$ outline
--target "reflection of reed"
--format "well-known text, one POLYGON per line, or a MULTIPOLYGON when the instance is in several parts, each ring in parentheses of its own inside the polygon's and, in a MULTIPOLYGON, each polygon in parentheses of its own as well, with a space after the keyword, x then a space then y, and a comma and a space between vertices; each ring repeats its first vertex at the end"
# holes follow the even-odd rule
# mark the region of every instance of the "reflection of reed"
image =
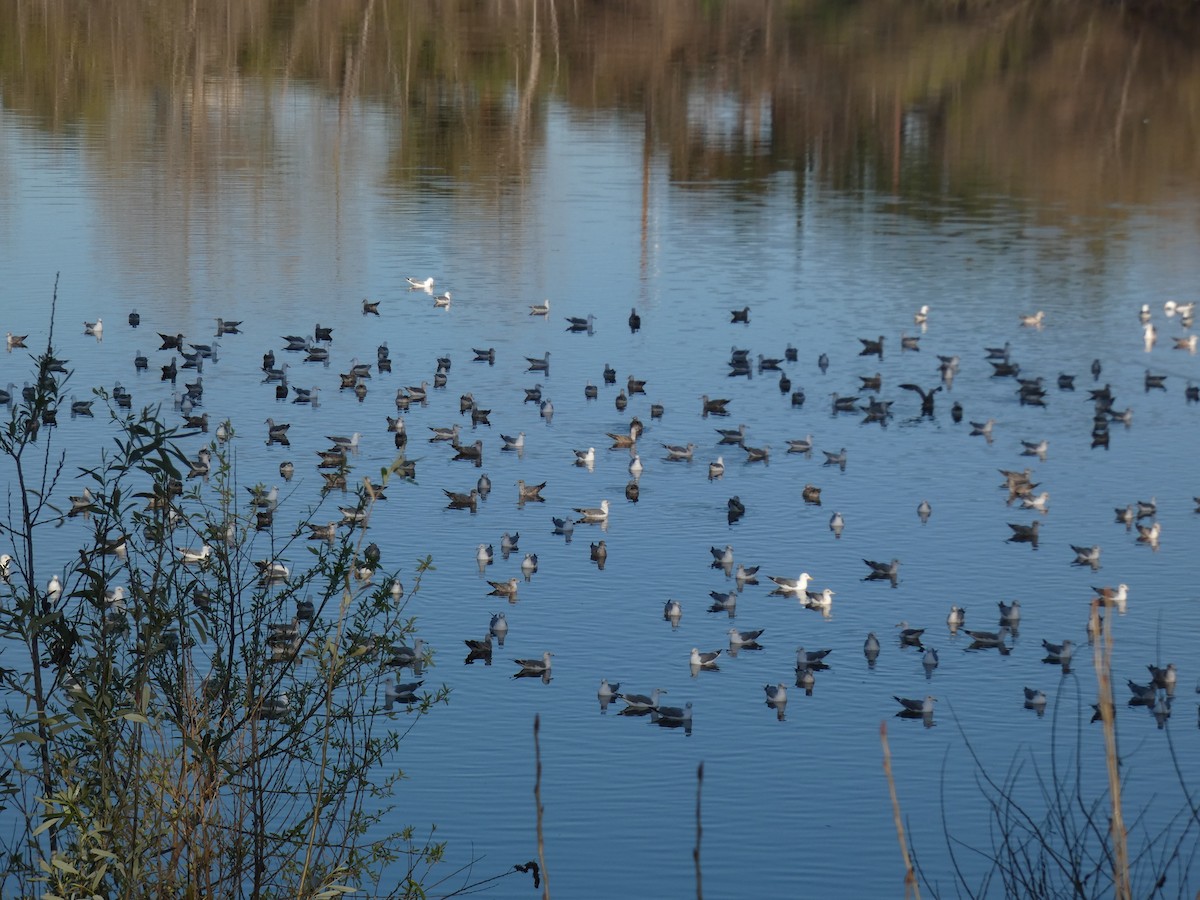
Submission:
POLYGON ((828 5, 736 2, 719 5, 617 3, 562 6, 555 0, 516 5, 355 0, 287 7, 254 0, 227 9, 168 0, 135 13, 112 16, 62 0, 18 0, 0 7, 0 71, 7 103, 54 130, 82 121, 113 121, 132 99, 165 114, 155 139, 201 165, 248 158, 222 144, 240 129, 204 128, 195 111, 235 116, 227 101, 277 86, 303 80, 336 96, 342 126, 356 115, 356 102, 377 105, 400 119, 390 178, 399 183, 431 170, 480 186, 525 185, 545 100, 558 95, 575 109, 636 110, 646 121, 645 154, 665 149, 673 182, 696 185, 715 180, 744 192, 775 172, 806 171, 841 189, 886 186, 900 196, 950 195, 977 205, 1000 184, 1013 195, 1053 195, 1069 215, 1092 206, 1152 201, 1174 184, 1200 176, 1192 141, 1200 111, 1188 106, 1189 86, 1200 81, 1200 63, 1176 28, 1134 21, 1118 7, 1029 4, 907 4, 878 0, 829 9, 828 5))

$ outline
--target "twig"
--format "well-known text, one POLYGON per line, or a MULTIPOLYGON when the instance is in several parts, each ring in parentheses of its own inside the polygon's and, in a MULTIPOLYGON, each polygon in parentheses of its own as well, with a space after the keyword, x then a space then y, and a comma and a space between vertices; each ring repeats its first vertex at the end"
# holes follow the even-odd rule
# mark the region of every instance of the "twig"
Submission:
POLYGON ((1112 651, 1111 616, 1105 616, 1099 621, 1099 599, 1092 601, 1091 617, 1093 630, 1099 624, 1102 629, 1100 637, 1094 644, 1094 662, 1099 688, 1099 704, 1105 742, 1106 760, 1112 813, 1110 830, 1113 847, 1113 877, 1116 900, 1128 900, 1132 897, 1131 888, 1126 830, 1123 819, 1120 780, 1111 685, 1111 657, 1112 651))
POLYGON ((900 845, 902 856, 905 866, 905 897, 909 896, 910 890, 915 900, 920 900, 919 888, 908 849, 900 809, 890 762, 890 751, 887 736, 887 722, 880 722, 880 734, 883 752, 883 767, 888 783, 893 808, 894 820, 900 845))
POLYGON ((702 875, 700 849, 702 834, 701 807, 701 794, 704 772, 704 765, 701 761, 698 766, 697 777, 696 808, 696 841, 693 853, 693 857, 695 868, 697 900, 703 900, 702 883, 702 875))
POLYGON ((548 876, 545 861, 543 823, 543 808, 540 792, 540 785, 542 770, 539 741, 540 716, 535 713, 534 726, 535 759, 536 763, 534 795, 536 812, 536 829, 539 865, 540 865, 543 889, 542 900, 549 900, 550 896, 548 884, 548 876))

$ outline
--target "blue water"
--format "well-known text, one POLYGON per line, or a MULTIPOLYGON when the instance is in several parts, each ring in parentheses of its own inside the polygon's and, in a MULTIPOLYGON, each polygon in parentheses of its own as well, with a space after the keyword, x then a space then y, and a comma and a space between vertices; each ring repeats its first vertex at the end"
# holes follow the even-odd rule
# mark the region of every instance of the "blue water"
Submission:
MULTIPOLYGON (((1200 378, 1196 356, 1170 348, 1183 325, 1163 313, 1163 300, 1195 298, 1196 198, 1157 208, 1110 208, 1092 220, 1075 220, 1031 197, 995 195, 988 204, 836 191, 805 171, 762 179, 752 194, 736 183, 675 183, 658 147, 643 170, 642 122, 550 105, 524 177, 449 180, 436 172, 389 172, 389 122, 384 110, 360 104, 340 127, 329 100, 296 85, 246 104, 244 144, 208 162, 210 172, 182 174, 143 133, 126 136, 146 151, 115 162, 97 151, 109 135, 48 136, 10 112, 0 112, 2 329, 45 343, 54 273, 61 273, 55 346, 75 366, 74 393, 121 380, 139 405, 172 403, 155 331, 211 339, 215 317, 245 321, 203 372, 209 421, 232 420, 239 482, 281 484, 286 499, 276 521, 298 518, 320 497, 315 454, 332 434, 363 433, 354 473, 376 475, 396 457, 386 426, 398 387, 431 381, 438 356, 452 358, 448 385, 405 413, 416 483, 393 483, 368 533, 409 584, 417 557, 435 560, 409 607, 437 663, 425 676, 452 696, 403 741, 398 824, 436 825, 451 867, 480 858, 470 876, 483 877, 535 857, 532 722, 540 714, 547 873, 557 896, 684 896, 692 894, 697 769, 703 762, 704 896, 898 895, 903 875, 881 762, 879 723, 887 722, 900 801, 920 862, 945 891, 952 882, 944 830, 986 848, 989 819, 968 745, 996 778, 1023 764, 1015 794, 1036 805, 1034 770, 1080 763, 1098 792, 1103 779, 1100 727, 1086 725, 1097 690, 1084 628, 1093 586, 1129 584, 1129 609, 1115 621, 1118 722, 1127 765, 1126 806, 1162 826, 1179 810, 1171 747, 1185 773, 1198 771, 1194 636, 1200 626, 1194 460, 1200 411, 1184 402, 1184 382, 1200 378), (598 709, 600 678, 641 694, 662 686, 671 705, 694 704, 691 733, 598 709), (944 625, 951 603, 967 608, 967 628, 996 630, 998 602, 1018 599, 1024 613, 1010 655, 971 650, 944 625), (1178 663, 1181 688, 1164 731, 1143 708, 1126 708, 1124 680, 1145 681, 1147 663, 1178 663), (1113 423, 1109 448, 1092 448, 1089 365, 1096 357, 1132 427, 1113 423), (810 697, 792 686, 783 716, 764 705, 763 684, 793 683, 796 646, 833 649, 810 697), (859 394, 859 376, 880 373, 893 414, 884 427, 831 410, 830 394, 859 394), (1020 406, 1012 379, 992 377, 982 348, 1008 343, 1024 375, 1047 378, 1047 408, 1020 406), (799 355, 782 369, 808 400, 794 408, 772 372, 729 378, 730 346, 777 358, 790 343, 799 355), (735 615, 709 612, 709 592, 734 589, 708 551, 726 545, 762 575, 738 597, 735 615), (771 594, 766 576, 805 572, 837 593, 828 617, 771 594), (998 470, 1030 468, 1051 498, 1046 515, 1007 505, 998 470), (258 367, 272 348, 296 385, 322 388, 316 408, 277 402, 258 367), (1113 508, 1156 497, 1163 537, 1155 551, 1114 520, 1113 508), (729 627, 765 629, 761 644, 692 677, 688 651, 727 648, 729 627), (369 362, 386 339, 395 372, 372 378, 361 404, 337 385, 353 358, 369 362), (490 665, 462 666, 465 646, 503 608, 512 629, 490 665), (329 367, 282 353, 281 334, 311 334, 316 323, 334 326, 329 367), (626 501, 628 452, 607 447, 636 414, 644 423, 639 502, 626 501), (928 419, 902 384, 938 385, 937 354, 961 356, 961 370, 928 419), (426 437, 454 422, 485 447, 479 470, 426 437), (513 605, 487 595, 487 581, 517 576, 524 552, 537 552, 541 566, 513 605), (608 527, 580 524, 568 544, 549 520, 605 499, 613 505, 608 527), (919 653, 897 645, 900 621, 924 628, 942 663, 927 681, 919 653), (495 488, 475 514, 446 508, 443 490, 467 491, 484 471, 495 488), (715 428, 742 424, 770 462, 747 463, 738 447, 718 446, 715 428), (937 696, 934 727, 894 717, 899 697, 937 696), (538 656, 554 651, 553 680, 514 679, 513 658, 538 656), (1042 663, 1041 639, 1078 644, 1073 675, 1042 663), (863 559, 901 560, 899 584, 866 581, 863 559), (454 298, 446 310, 406 283, 429 274, 454 298), (1069 544, 1102 545, 1102 569, 1074 568, 1069 544), (1009 542, 1009 523, 1043 522, 1038 546, 1009 542), (457 401, 470 391, 493 424, 472 430, 457 401), (516 480, 547 483, 544 504, 516 504, 516 480), (267 416, 291 424, 289 448, 265 445, 267 416), (1148 302, 1160 339, 1147 354, 1136 311, 1148 302), (556 409, 549 423, 522 396, 537 382, 556 409), (648 382, 620 413, 613 401, 629 375, 648 382), (730 399, 728 418, 701 416, 701 394, 730 399), (1049 693, 1045 717, 1023 708, 1023 686, 1049 693), (693 462, 668 462, 660 444, 696 444, 693 462), (477 543, 495 544, 496 562, 481 576, 473 559, 477 543), (567 333, 563 317, 596 315, 594 334, 567 333), (499 434, 527 434, 524 454, 501 452, 499 434), (860 357, 860 339, 883 335, 884 358, 860 357), (872 669, 860 649, 869 630, 884 644, 872 669), (1046 460, 1021 456, 1021 441, 1049 440, 1046 460), (1144 370, 1167 374, 1167 391, 1143 391, 1144 370), (500 558, 502 532, 520 532, 520 553, 500 558), (786 453, 787 441, 813 434, 812 456, 786 453), (589 558, 589 544, 604 539, 610 555, 602 571, 589 558), (969 421, 996 420, 992 442, 970 434, 969 421), (677 629, 661 617, 668 597, 684 604, 677 629), (525 359, 550 351, 550 373, 527 372, 525 359), (594 470, 575 466, 573 449, 597 448, 594 470), (823 451, 846 447, 847 467, 822 466, 823 451), (82 334, 82 320, 105 319, 103 342, 82 334), (730 525, 725 502, 738 494, 747 515, 730 525), (1043 329, 1020 327, 1017 316, 1045 310, 1043 329), (822 487, 821 507, 801 502, 806 482, 822 487), (495 366, 472 361, 472 348, 496 348, 495 366), (1054 387, 1060 371, 1078 376, 1073 394, 1054 387), (722 454, 724 478, 709 482, 707 464, 722 454), (134 373, 136 350, 151 353, 151 371, 134 373), (282 485, 277 466, 293 459, 297 477, 282 485), (901 334, 920 335, 920 351, 901 351, 901 334), (827 527, 834 510, 847 521, 839 539, 827 527), (931 306, 927 331, 912 321, 922 303, 931 306), (729 311, 749 306, 749 324, 731 324, 729 311), (550 298, 549 317, 529 316, 529 306, 550 298), (380 316, 363 316, 362 299, 379 300, 380 316), (635 335, 625 323, 633 306, 644 323, 635 335), (915 511, 925 498, 934 512, 923 526, 915 511), (616 387, 601 383, 606 363, 618 371, 616 387)), ((105 419, 63 419, 55 437, 71 468, 90 464, 110 433, 105 419)), ((75 521, 61 531, 45 568, 67 566, 88 526, 75 521)), ((28 379, 28 358, 19 352, 0 357, 0 384, 28 379)), ((528 896, 526 882, 504 879, 495 896, 528 896)), ((984 866, 968 852, 960 862, 977 878, 984 866)), ((333 496, 313 521, 336 519, 333 496)))

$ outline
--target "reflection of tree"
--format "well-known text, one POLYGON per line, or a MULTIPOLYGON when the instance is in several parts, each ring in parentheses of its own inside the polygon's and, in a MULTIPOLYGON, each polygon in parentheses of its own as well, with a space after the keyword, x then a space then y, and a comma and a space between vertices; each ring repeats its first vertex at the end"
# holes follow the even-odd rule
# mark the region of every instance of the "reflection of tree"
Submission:
MULTIPOLYGON (((356 103, 371 102, 389 110, 396 127, 388 173, 394 184, 445 176, 490 190, 527 181, 531 149, 542 141, 546 100, 560 96, 574 110, 631 111, 645 117, 649 144, 666 152, 673 180, 694 186, 715 180, 747 192, 776 171, 805 171, 838 188, 878 187, 902 195, 946 194, 964 199, 993 192, 1057 195, 1069 208, 1153 200, 1171 174, 1174 184, 1197 178, 1200 159, 1194 151, 1200 66, 1177 17, 1161 28, 1113 7, 1080 4, 859 2, 855 4, 754 2, 649 4, 543 1, 515 4, 374 0, 304 3, 191 4, 180 0, 103 10, 62 0, 16 0, 0 7, 0 67, 5 105, 31 115, 48 130, 113 121, 115 104, 139 102, 162 113, 165 143, 182 140, 200 107, 229 116, 229 98, 247 96, 246 79, 262 80, 269 91, 302 80, 338 98, 343 128, 351 128, 356 103)), ((238 133, 224 128, 186 134, 190 153, 238 133)), ((198 157, 229 160, 228 148, 211 148, 198 157)), ((1177 14, 1181 7, 1163 2, 1157 12, 1177 14)))

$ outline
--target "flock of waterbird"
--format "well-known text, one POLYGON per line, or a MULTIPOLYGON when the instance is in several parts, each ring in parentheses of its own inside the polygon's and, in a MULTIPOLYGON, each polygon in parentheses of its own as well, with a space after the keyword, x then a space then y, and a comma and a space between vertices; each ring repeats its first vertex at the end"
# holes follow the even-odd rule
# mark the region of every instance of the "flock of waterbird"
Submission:
MULTIPOLYGON (((392 372, 387 342, 378 346, 374 365, 353 360, 335 385, 296 386, 273 347, 262 355, 262 379, 280 403, 317 405, 321 390, 349 391, 361 400, 373 375, 392 372)), ((693 705, 667 706, 661 702, 664 688, 636 694, 603 678, 597 694, 602 711, 619 699, 626 715, 645 715, 658 725, 691 729, 693 705)), ((973 649, 1009 653, 1021 623, 1020 599, 1000 602, 995 630, 967 629, 964 607, 953 605, 945 621, 950 635, 965 632, 973 649)), ((779 389, 796 408, 809 401, 786 372, 799 353, 789 344, 779 359, 733 347, 728 365, 730 377, 777 372, 779 389)), ((1044 406, 1048 389, 1045 376, 1024 374, 1008 343, 980 349, 995 379, 1013 379, 1020 406, 1044 406)), ((403 454, 410 438, 404 413, 431 400, 429 381, 396 389, 397 416, 387 416, 387 429, 400 453, 391 470, 401 478, 415 479, 415 462, 403 454)), ((831 394, 831 414, 863 414, 863 422, 886 425, 896 401, 879 399, 883 378, 878 373, 862 376, 858 395, 831 394)), ((182 371, 202 371, 206 360, 216 363, 218 342, 189 342, 181 333, 160 332, 160 351, 172 353, 160 376, 175 385, 182 371)), ((1147 705, 1161 724, 1169 715, 1177 677, 1175 663, 1148 665, 1149 682, 1128 681, 1131 705, 1147 705)), ((1092 364, 1093 446, 1107 446, 1114 422, 1130 428, 1132 409, 1117 409, 1112 384, 1099 385, 1103 367, 1099 359, 1092 364)), ((324 491, 349 489, 348 473, 364 433, 329 436, 330 447, 317 450, 324 491)), ((736 562, 732 545, 711 548, 713 566, 735 580, 733 591, 711 591, 712 611, 734 613, 740 592, 758 583, 758 569, 736 562)), ((802 606, 829 615, 837 591, 813 587, 810 573, 767 576, 775 594, 796 598, 802 606)), ((1009 502, 1045 515, 1050 497, 1029 467, 1000 471, 1009 502)), ((606 433, 614 449, 629 453, 626 500, 639 501, 644 423, 635 415, 626 432, 606 433)), ((728 629, 729 647, 690 650, 691 674, 718 669, 721 656, 759 649, 763 630, 728 629)), ((303 362, 330 364, 335 328, 317 324, 311 335, 284 335, 280 354, 303 354, 303 362)), ((1137 532, 1137 541, 1157 549, 1161 536, 1155 499, 1116 507, 1116 521, 1137 532)), ((576 525, 608 527, 614 512, 608 498, 574 508, 574 515, 550 516, 553 533, 570 541, 576 525)), ((907 382, 897 386, 918 396, 920 417, 933 416, 939 392, 950 388, 962 362, 958 356, 938 356, 939 383, 929 387, 907 382)), ((483 439, 464 444, 460 425, 429 427, 428 443, 448 446, 456 458, 481 468, 488 448, 483 439)), ((174 392, 175 404, 188 428, 208 433, 203 380, 199 374, 174 392)), ((810 695, 834 648, 801 648, 797 648, 793 683, 810 695)), ((717 430, 716 448, 741 453, 746 463, 768 462, 771 449, 749 444, 746 424, 717 430)), ((297 649, 300 638, 298 623, 312 616, 311 602, 302 600, 292 623, 269 625, 265 641, 273 654, 297 649)), ((465 639, 469 661, 491 659, 494 640, 502 647, 509 629, 506 614, 494 612, 482 639, 465 639)), ((341 521, 309 525, 311 540, 334 541, 340 528, 361 525, 366 516, 363 502, 341 506, 341 521)), ((925 646, 926 628, 897 625, 899 645, 918 650, 928 678, 939 665, 938 649, 925 646)), ((1198 342, 1190 331, 1195 305, 1167 302, 1163 312, 1185 331, 1172 340, 1175 349, 1195 354, 1198 342)), ((449 508, 475 511, 493 488, 487 474, 467 490, 442 488, 449 508)), ((517 677, 552 678, 552 650, 515 661, 517 677)), ((897 697, 898 715, 932 722, 935 696, 897 697)), ((251 488, 258 527, 270 528, 280 491, 251 488)), ((865 560, 864 581, 900 582, 900 560, 865 560)), ((394 646, 387 664, 420 672, 425 656, 419 638, 413 647, 394 646)), ((1095 587, 1095 605, 1125 611, 1131 589, 1124 584, 1095 587)), ((388 704, 418 704, 421 681, 399 684, 388 680, 383 695, 388 704)), ((1075 645, 1071 640, 1041 641, 1046 661, 1069 671, 1075 645)), ((459 398, 458 412, 475 426, 490 425, 491 412, 467 392, 459 398)), ((930 308, 923 305, 912 318, 921 335, 900 334, 900 352, 916 352, 930 321, 930 308)), ((1009 523, 1010 541, 1038 546, 1041 522, 1009 523)), ((450 292, 434 295, 434 278, 407 278, 410 289, 433 296, 435 309, 450 308, 450 292)), ((629 375, 613 402, 623 412, 634 395, 646 393, 647 381, 629 375)), ((555 409, 540 381, 525 391, 524 403, 535 403, 548 423, 555 409)), ((777 681, 763 685, 764 701, 782 717, 789 686, 777 681)), ((730 400, 700 395, 700 418, 730 416, 730 400)), ((546 483, 517 482, 517 505, 542 503, 546 483)), ((658 444, 668 462, 692 462, 698 444, 658 444)), ((258 564, 262 579, 282 583, 292 575, 284 561, 265 560, 258 564)), ((1075 565, 1099 569, 1100 546, 1071 545, 1075 565)), ((265 442, 290 447, 289 423, 266 419, 265 442)), ((266 719, 284 716, 290 706, 285 692, 264 699, 259 714, 266 719)), ((520 579, 488 581, 491 596, 517 602, 520 579)), ((1148 304, 1139 311, 1146 351, 1153 349, 1159 335, 1148 304)), ((208 478, 213 460, 206 447, 190 463, 186 478, 208 478)), ((206 565, 213 548, 178 547, 179 560, 188 565, 206 565)), ((526 372, 549 379, 550 351, 524 359, 526 372)), ((355 576, 369 582, 380 555, 372 543, 356 569, 355 576)), ((861 356, 883 358, 888 337, 861 338, 861 356)), ((1024 705, 1042 715, 1048 702, 1044 690, 1024 687, 1024 705)), ((524 453, 526 434, 499 435, 498 451, 524 453)), ((883 647, 877 632, 869 633, 861 650, 872 668, 883 647)), ((569 332, 593 334, 596 316, 566 317, 569 332)), ((992 442, 996 418, 969 422, 971 434, 992 442)), ((446 388, 452 360, 436 359, 433 389, 446 388)), ((677 627, 684 608, 680 599, 667 598, 662 617, 677 627)), ((812 456, 812 434, 788 441, 787 453, 812 456)), ((595 445, 575 450, 574 464, 591 469, 598 459, 595 445)), ((1022 441, 1023 456, 1045 460, 1048 441, 1022 441)), ((494 546, 479 543, 475 557, 481 574, 494 562, 494 546)), ((847 447, 823 451, 826 466, 847 468, 847 447)), ((709 481, 723 479, 727 465, 723 452, 705 466, 709 481)), ((70 515, 87 514, 94 499, 86 488, 72 503, 70 515)), ((804 504, 821 505, 821 487, 807 482, 799 492, 804 504)), ((1143 390, 1166 390, 1167 376, 1145 370, 1143 390)), ((603 569, 609 553, 604 539, 590 544, 590 559, 603 569)), ((239 334, 241 322, 216 318, 216 338, 239 334)), ((525 552, 520 569, 527 582, 538 572, 538 555, 525 552)), ((1017 328, 1047 328, 1043 313, 1019 316, 1017 328)), ((726 504, 730 526, 747 513, 738 495, 726 504)), ((501 536, 502 556, 519 552, 519 533, 501 536)), ((475 362, 497 364, 495 348, 472 348, 475 362)), ((124 591, 118 587, 109 591, 110 612, 124 611, 124 591)), ((1075 391, 1075 375, 1059 373, 1054 383, 1060 392, 1075 391)), ((102 341, 104 325, 100 319, 84 323, 85 333, 102 341)), ((839 539, 846 522, 841 512, 834 511, 828 527, 839 539)), ((71 415, 92 416, 91 402, 72 400, 71 415)), ((529 316, 550 317, 550 300, 529 306, 529 316)), ((215 427, 218 441, 233 435, 232 422, 225 418, 215 427)), ((933 515, 933 505, 923 499, 915 511, 923 524, 933 515)), ((731 311, 731 324, 749 324, 750 308, 731 311)), ((28 336, 7 334, 7 350, 25 347, 28 336)), ((606 387, 617 386, 616 370, 606 364, 601 378, 606 387)), ((112 395, 120 406, 130 406, 129 393, 118 384, 112 395)), ((0 577, 12 575, 12 556, 0 554, 0 577)), ((367 478, 365 499, 384 499, 383 492, 367 478)), ((282 479, 290 481, 297 468, 289 459, 279 466, 282 479)), ((380 302, 363 300, 362 315, 380 315, 380 302)), ((1184 394, 1188 403, 1200 402, 1200 391, 1189 381, 1184 394)), ((139 372, 150 369, 149 358, 139 350, 133 363, 139 372)), ((45 588, 49 594, 62 592, 62 580, 56 573, 45 588)), ((641 329, 641 315, 634 309, 627 320, 631 332, 641 329)), ((589 381, 583 388, 587 400, 598 399, 600 389, 589 381)), ((817 362, 823 374, 830 365, 829 356, 821 352, 817 362)), ((957 401, 950 410, 956 424, 965 413, 957 401)), ((662 404, 649 405, 652 420, 664 415, 662 404)), ((11 383, 0 402, 12 403, 16 392, 11 383)), ((135 310, 128 325, 139 328, 142 319, 135 310)), ((397 580, 391 590, 398 601, 404 590, 397 580)))

